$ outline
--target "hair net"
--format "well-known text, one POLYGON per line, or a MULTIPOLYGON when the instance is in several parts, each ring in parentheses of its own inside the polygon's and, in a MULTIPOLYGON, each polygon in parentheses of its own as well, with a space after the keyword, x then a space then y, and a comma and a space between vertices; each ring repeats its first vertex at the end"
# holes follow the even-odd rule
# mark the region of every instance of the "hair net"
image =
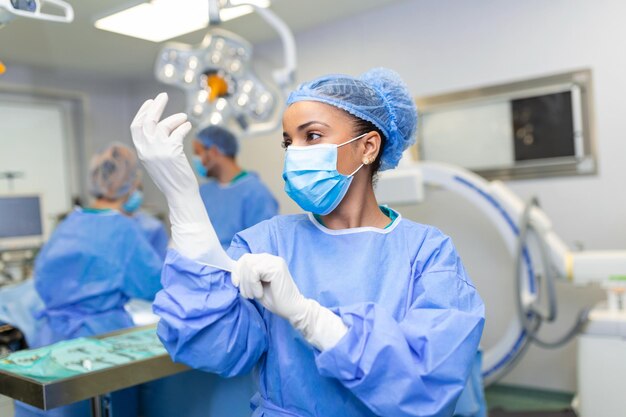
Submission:
POLYGON ((133 150, 127 146, 120 143, 114 143, 101 152, 97 154, 92 158, 90 168, 90 192, 94 197, 112 200, 118 199, 129 193, 138 182, 139 176, 137 158, 133 150))
POLYGON ((383 132, 386 138, 386 142, 382 152, 381 161, 381 170, 396 168, 403 151, 415 142, 415 133, 417 125, 417 108, 408 89, 397 73, 385 68, 375 68, 357 77, 339 74, 328 75, 300 85, 295 91, 291 93, 287 101, 287 105, 300 101, 319 101, 340 108, 361 119, 371 122, 383 132))
POLYGON ((212 146, 216 146, 221 153, 232 158, 237 155, 239 146, 237 139, 230 131, 222 127, 215 125, 211 125, 201 130, 197 135, 197 136, 200 141, 206 148, 210 148, 212 146))

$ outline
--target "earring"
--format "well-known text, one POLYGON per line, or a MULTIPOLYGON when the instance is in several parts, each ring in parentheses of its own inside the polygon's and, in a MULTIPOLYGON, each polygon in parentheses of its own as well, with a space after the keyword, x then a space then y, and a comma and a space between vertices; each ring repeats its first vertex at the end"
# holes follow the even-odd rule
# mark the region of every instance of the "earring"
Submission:
POLYGON ((368 165, 372 163, 373 162, 372 159, 369 158, 367 159, 363 162, 365 164, 363 165, 368 165))

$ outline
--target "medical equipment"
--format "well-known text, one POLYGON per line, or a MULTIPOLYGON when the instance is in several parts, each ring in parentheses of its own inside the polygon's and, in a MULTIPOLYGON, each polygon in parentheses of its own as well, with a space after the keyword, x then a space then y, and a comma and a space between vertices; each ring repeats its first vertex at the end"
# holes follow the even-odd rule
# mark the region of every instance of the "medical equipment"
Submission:
POLYGON ((0 250, 12 249, 28 247, 36 247, 40 245, 43 237, 42 218, 40 197, 37 195, 20 195, 18 196, 9 195, 5 196, 0 196, 0 226, 0 250))
MULTIPOLYGON (((265 83, 254 73, 252 66, 252 44, 235 34, 221 29, 211 29, 199 45, 191 45, 179 43, 169 43, 160 51, 155 66, 155 77, 163 83, 177 86, 186 92, 187 100, 187 113, 198 131, 210 125, 220 125, 235 130, 241 134, 258 134, 271 131, 277 128, 280 122, 280 113, 283 101, 281 96, 294 83, 296 66, 295 43, 293 35, 285 23, 269 10, 250 4, 259 15, 279 33, 283 44, 284 54, 284 67, 273 72, 275 87, 265 83)), ((217 2, 210 2, 209 11, 224 10, 231 6, 229 1, 219 6, 217 2)), ((212 15, 212 23, 219 23, 219 16, 212 15)))
POLYGON ((22 17, 46 21, 68 23, 72 22, 74 18, 74 12, 72 6, 66 2, 61 0, 0 0, 0 28, 15 18, 22 17), (46 7, 50 6, 63 14, 54 14, 43 12, 42 7, 46 7))
POLYGON ((594 251, 572 252, 552 229, 552 225, 546 214, 534 204, 526 205, 500 181, 489 181, 464 169, 437 162, 412 162, 410 154, 406 154, 398 169, 394 172, 382 173, 379 179, 377 194, 380 203, 395 204, 419 203, 424 200, 424 186, 440 187, 461 195, 483 212, 494 222, 510 253, 518 258, 516 265, 520 290, 519 305, 523 319, 515 318, 510 324, 507 334, 484 355, 483 374, 486 385, 495 381, 511 369, 524 352, 529 343, 533 341, 544 347, 560 345, 570 339, 581 329, 587 315, 585 311, 581 313, 575 326, 560 340, 547 342, 536 337, 542 322, 552 322, 556 316, 556 299, 552 287, 554 277, 566 279, 576 285, 599 283, 607 289, 609 304, 622 312, 626 305, 618 301, 626 288, 626 282, 618 278, 626 275, 626 251, 594 251), (547 309, 542 308, 539 304, 543 298, 536 273, 537 267, 529 251, 530 241, 539 244, 548 295, 547 309))
POLYGON ((100 404, 101 395, 114 391, 182 372, 188 369, 185 365, 173 363, 156 337, 154 326, 125 330, 93 338, 68 341, 36 350, 18 352, 0 361, 10 363, 6 365, 0 364, 0 393, 42 409, 47 410, 86 399, 91 398, 93 407, 92 416, 101 416, 100 404), (44 378, 33 376, 23 376, 25 372, 16 372, 20 368, 31 373, 39 371, 50 374, 50 367, 34 366, 39 361, 55 362, 57 373, 44 378), (11 365, 10 362, 27 366, 11 365))
POLYGON ((30 276, 36 254, 43 241, 43 223, 40 198, 38 195, 7 195, 0 197, 0 238, 0 286, 5 284, 18 282, 30 276))

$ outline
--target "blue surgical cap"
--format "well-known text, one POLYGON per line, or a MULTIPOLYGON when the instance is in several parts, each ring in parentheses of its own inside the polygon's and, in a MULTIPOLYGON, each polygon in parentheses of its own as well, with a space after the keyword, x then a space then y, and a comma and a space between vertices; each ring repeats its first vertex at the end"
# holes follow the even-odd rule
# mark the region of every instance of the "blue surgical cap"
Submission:
POLYGON ((92 158, 90 166, 90 193, 97 198, 104 198, 110 200, 115 200, 125 196, 139 183, 139 173, 137 159, 134 151, 129 147, 120 143, 114 143, 101 152, 97 154, 92 158))
POLYGON ((287 105, 300 101, 313 101, 322 102, 344 110, 358 118, 371 122, 385 134, 386 141, 381 156, 381 170, 385 170, 395 168, 401 158, 403 151, 415 142, 415 135, 417 124, 417 108, 408 89, 397 73, 385 68, 375 68, 357 77, 339 74, 328 75, 302 84, 294 91, 290 95, 287 101, 287 105))
POLYGON ((202 144, 207 148, 214 146, 223 154, 230 157, 234 157, 237 155, 239 146, 237 139, 230 131, 222 127, 215 125, 211 125, 201 130, 197 135, 197 137, 202 144))

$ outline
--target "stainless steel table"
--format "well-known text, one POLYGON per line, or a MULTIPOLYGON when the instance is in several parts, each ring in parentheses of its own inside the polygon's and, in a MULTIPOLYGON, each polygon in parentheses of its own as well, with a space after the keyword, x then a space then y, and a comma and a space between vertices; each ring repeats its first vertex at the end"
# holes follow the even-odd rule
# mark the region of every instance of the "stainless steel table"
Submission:
MULTIPOLYGON (((0 370, 0 394, 13 398, 41 409, 46 410, 73 403, 82 400, 91 399, 93 416, 98 417, 102 416, 101 396, 108 393, 183 372, 190 369, 184 365, 172 362, 171 358, 166 353, 146 359, 138 360, 123 364, 62 379, 45 382, 0 370)), ((152 325, 138 328, 133 328, 96 337, 102 339, 123 334, 154 328, 156 326, 152 325)))

